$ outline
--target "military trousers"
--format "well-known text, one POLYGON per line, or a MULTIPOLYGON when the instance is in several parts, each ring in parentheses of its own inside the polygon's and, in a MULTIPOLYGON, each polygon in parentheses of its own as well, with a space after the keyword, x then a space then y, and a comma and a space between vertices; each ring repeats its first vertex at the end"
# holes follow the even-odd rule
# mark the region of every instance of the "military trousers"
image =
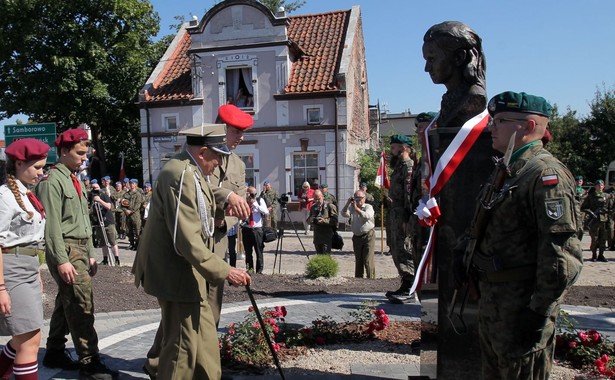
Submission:
POLYGON ((141 218, 138 212, 134 212, 134 213, 127 217, 128 223, 128 233, 131 245, 135 247, 137 246, 139 241, 141 230, 141 218))
POLYGON ((555 332, 555 321, 560 307, 555 308, 547 318, 538 335, 528 331, 521 318, 529 305, 533 291, 532 282, 527 280, 522 281, 499 283, 490 283, 482 281, 479 283, 481 296, 479 303, 479 341, 482 358, 482 379, 487 380, 545 380, 549 378, 553 363, 555 332))
POLYGON ((608 232, 609 222, 604 222, 596 221, 591 225, 589 230, 591 238, 591 242, 590 247, 591 251, 595 253, 597 249, 602 251, 605 250, 608 238, 609 230, 608 232))
POLYGON ((50 320, 49 333, 46 346, 48 350, 64 350, 67 341, 66 336, 70 332, 75 349, 80 359, 98 353, 98 337, 94 325, 95 318, 91 277, 89 273, 89 258, 87 252, 87 245, 88 239, 74 240, 65 239, 66 250, 70 262, 77 271, 74 284, 66 284, 59 274, 57 267, 50 258, 50 253, 46 251, 46 257, 50 273, 58 286, 58 293, 56 297, 54 309, 50 320))
POLYGON ((414 280, 415 272, 414 260, 406 244, 406 234, 403 225, 409 221, 405 220, 406 213, 404 209, 399 207, 389 209, 390 221, 390 244, 391 252, 394 263, 403 282, 412 284, 414 280))
POLYGON ((375 262, 374 258, 375 246, 375 234, 374 229, 372 229, 363 235, 353 235, 352 239, 355 258, 355 278, 363 278, 364 271, 367 278, 375 278, 375 262))
POLYGON ((221 378, 221 367, 217 333, 211 310, 207 301, 185 303, 181 302, 175 302, 159 299, 162 317, 161 326, 158 330, 162 330, 162 344, 158 364, 158 378, 171 380, 178 379, 191 379, 200 380, 221 378))

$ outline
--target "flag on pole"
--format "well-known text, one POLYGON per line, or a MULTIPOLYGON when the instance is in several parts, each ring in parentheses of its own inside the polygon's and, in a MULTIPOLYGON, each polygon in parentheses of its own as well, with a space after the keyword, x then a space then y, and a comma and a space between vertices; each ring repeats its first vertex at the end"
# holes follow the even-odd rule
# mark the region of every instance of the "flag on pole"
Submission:
POLYGON ((123 181, 123 180, 126 176, 125 168, 124 163, 124 154, 122 151, 120 155, 121 157, 121 162, 119 176, 119 181, 123 181))
POLYGON ((390 184, 387 172, 386 165, 386 156, 384 150, 381 154, 380 160, 380 164, 378 170, 375 182, 375 184, 377 187, 389 189, 390 188, 390 184))

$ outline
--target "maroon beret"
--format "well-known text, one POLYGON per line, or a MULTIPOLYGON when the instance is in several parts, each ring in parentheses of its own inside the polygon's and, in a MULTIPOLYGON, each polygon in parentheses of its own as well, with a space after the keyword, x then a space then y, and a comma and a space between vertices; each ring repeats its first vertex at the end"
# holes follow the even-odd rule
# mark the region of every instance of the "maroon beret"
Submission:
POLYGON ((230 104, 226 104, 221 106, 218 110, 218 114, 220 122, 227 124, 227 126, 231 126, 241 130, 245 130, 251 127, 254 123, 252 116, 246 112, 243 111, 234 105, 230 104))
POLYGON ((66 146, 83 141, 85 141, 89 139, 86 131, 82 129, 77 128, 73 128, 65 131, 60 134, 56 139, 54 143, 56 147, 66 146))
POLYGON ((50 147, 46 143, 34 138, 24 138, 12 142, 5 150, 5 154, 13 161, 19 160, 23 161, 40 160, 47 157, 50 147))

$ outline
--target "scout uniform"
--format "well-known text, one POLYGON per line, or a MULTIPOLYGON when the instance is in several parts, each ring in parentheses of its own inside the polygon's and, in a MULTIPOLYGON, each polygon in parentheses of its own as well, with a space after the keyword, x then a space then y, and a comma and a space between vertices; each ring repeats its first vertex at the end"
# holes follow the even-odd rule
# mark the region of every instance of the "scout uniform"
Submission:
MULTIPOLYGON (((144 288, 145 292, 158 298, 161 307, 162 319, 157 336, 161 343, 157 378, 162 379, 220 379, 221 370, 216 326, 209 303, 207 290, 210 286, 222 284, 230 272, 230 266, 213 253, 214 216, 216 203, 209 181, 189 153, 185 151, 170 159, 160 172, 152 197, 152 206, 134 262, 135 284, 144 288)), ((186 135, 188 145, 205 145, 224 142, 224 125, 216 124, 193 128, 180 132, 186 135)), ((219 145, 213 150, 229 153, 225 145, 219 145)))
MULTIPOLYGON (((92 232, 84 183, 78 180, 68 167, 59 161, 40 182, 35 190, 45 208, 47 221, 45 229, 45 248, 46 260, 50 273, 59 287, 53 313, 51 317, 47 342, 47 351, 42 364, 49 367, 72 368, 64 354, 66 339, 65 335, 70 331, 80 363, 81 378, 99 374, 101 379, 109 379, 117 377, 117 372, 109 370, 100 360, 98 353, 98 337, 94 327, 94 312, 91 273, 95 255, 92 243, 92 232), (71 263, 77 273, 73 284, 67 284, 60 275, 58 265, 71 263)), ((59 152, 66 147, 71 147, 82 141, 87 141, 88 135, 81 129, 71 129, 59 135, 55 142, 59 152)))
MULTIPOLYGON (((581 210, 589 214, 589 230, 591 238, 591 243, 590 248, 592 252, 592 261, 597 261, 608 262, 604 256, 604 252, 606 248, 606 243, 608 239, 609 229, 609 223, 613 209, 613 195, 597 189, 588 194, 581 206, 581 210)), ((597 180, 595 184, 604 186, 603 180, 597 180)))
MULTIPOLYGON (((216 228, 215 235, 215 247, 214 251, 219 257, 224 258, 228 247, 227 229, 236 224, 239 220, 235 217, 225 217, 224 212, 226 200, 232 191, 243 198, 246 194, 247 187, 245 183, 245 164, 240 157, 233 153, 222 157, 222 162, 214 171, 210 178, 216 200, 217 208, 215 218, 217 220, 225 220, 223 228, 216 228)), ((231 104, 227 104, 220 107, 218 111, 218 118, 221 123, 225 123, 228 128, 236 128, 242 130, 246 130, 254 124, 252 116, 231 104)), ((224 282, 219 285, 210 287, 209 302, 211 306, 217 326, 220 319, 224 282)))
MULTIPOLYGON (((519 148, 513 153, 509 165, 510 173, 490 210, 491 215, 473 258, 473 263, 478 271, 480 295, 479 308, 479 337, 482 354, 482 374, 484 379, 547 379, 552 366, 555 337, 555 322, 564 293, 579 277, 582 266, 582 257, 580 243, 576 236, 577 224, 574 201, 575 189, 574 179, 566 167, 543 148, 543 143, 539 139, 519 148)), ((492 117, 500 112, 533 114, 548 118, 552 108, 543 98, 521 93, 505 92, 494 97, 489 103, 489 111, 492 117)))
MULTIPOLYGON (((8 335, 14 337, 0 351, 0 377, 9 379, 11 371, 18 374, 37 378, 38 366, 36 359, 43 321, 42 291, 39 280, 39 264, 37 244, 44 239, 45 215, 42 204, 17 176, 15 166, 10 164, 9 175, 5 184, 0 187, 0 245, 2 257, 0 268, 3 278, 0 288, 0 298, 7 297, 3 301, 10 300, 10 313, 4 314, 0 310, 0 335, 8 335), (34 362, 15 364, 14 360, 17 354, 23 357, 27 355, 34 358, 34 362), (13 339, 19 342, 19 346, 13 343, 13 339)), ((5 154, 13 164, 17 161, 36 162, 46 158, 50 146, 36 139, 26 138, 14 141, 6 148, 5 154)))
MULTIPOLYGON (((390 178, 389 198, 391 199, 391 205, 389 209, 390 235, 390 244, 392 257, 395 265, 401 278, 401 286, 397 291, 387 292, 387 297, 408 295, 410 289, 414 280, 415 270, 413 259, 405 243, 406 233, 403 226, 409 221, 413 210, 411 196, 412 190, 411 185, 413 169, 413 162, 411 158, 400 159, 394 168, 390 178)), ((390 140, 391 144, 403 144, 411 146, 412 142, 407 136, 401 135, 393 135, 390 140)))
POLYGON ((322 203, 314 203, 310 209, 310 213, 307 221, 313 226, 313 241, 315 248, 317 254, 330 254, 332 247, 332 239, 334 232, 338 225, 338 211, 336 205, 326 201, 322 203), (324 223, 322 224, 316 221, 320 218, 324 223))

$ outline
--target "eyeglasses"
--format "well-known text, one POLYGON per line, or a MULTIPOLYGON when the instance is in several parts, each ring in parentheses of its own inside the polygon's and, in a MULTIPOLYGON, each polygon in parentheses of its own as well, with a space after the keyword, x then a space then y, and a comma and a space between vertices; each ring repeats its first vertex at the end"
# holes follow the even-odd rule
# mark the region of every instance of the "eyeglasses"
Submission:
POLYGON ((366 197, 362 196, 354 196, 354 200, 360 200, 366 197))
POLYGON ((489 122, 488 127, 496 127, 502 124, 503 123, 512 123, 520 121, 527 121, 527 119, 515 118, 504 118, 498 117, 496 118, 491 118, 489 122))

